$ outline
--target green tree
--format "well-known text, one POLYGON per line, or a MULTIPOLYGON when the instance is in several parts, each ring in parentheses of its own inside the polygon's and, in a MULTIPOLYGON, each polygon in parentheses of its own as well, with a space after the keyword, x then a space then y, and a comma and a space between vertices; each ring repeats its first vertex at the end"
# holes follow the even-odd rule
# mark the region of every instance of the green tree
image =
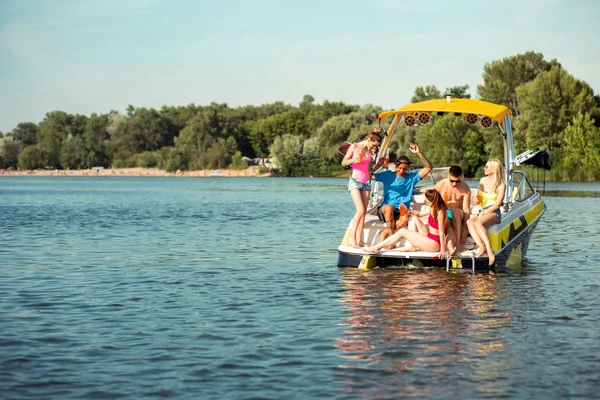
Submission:
POLYGON ((108 147, 109 152, 113 159, 115 166, 122 167, 134 166, 135 162, 132 158, 134 154, 141 153, 147 151, 154 151, 159 149, 164 145, 170 145, 172 138, 169 137, 172 133, 167 122, 159 112, 154 109, 137 108, 129 119, 114 118, 118 123, 109 126, 110 140, 108 147))
POLYGON ((563 143, 561 135, 569 123, 579 112, 594 115, 598 113, 593 91, 587 83, 577 80, 560 66, 554 66, 549 71, 541 73, 532 81, 522 86, 517 89, 517 98, 520 105, 521 114, 515 121, 515 143, 525 145, 517 150, 522 152, 525 148, 535 150, 542 148, 550 148, 556 157, 560 159, 560 149, 563 143))
POLYGON ((270 153, 275 159, 280 171, 283 176, 302 176, 302 137, 298 135, 285 134, 275 138, 270 148, 270 153))
POLYGON ((200 168, 213 165, 214 154, 218 153, 221 154, 220 145, 213 146, 215 142, 218 142, 219 131, 210 110, 203 110, 190 120, 187 126, 181 132, 179 137, 175 138, 175 149, 171 156, 175 158, 170 165, 177 165, 177 169, 200 168), (212 151, 212 155, 204 154, 212 151))
POLYGON ((224 151, 225 159, 226 163, 227 163, 231 162, 232 158, 238 151, 238 146, 237 142, 233 136, 230 136, 226 138, 220 138, 221 143, 224 151))
POLYGON ((74 136, 70 134, 61 142, 60 162, 61 166, 66 169, 80 169, 84 167, 84 161, 87 156, 88 152, 85 146, 82 136, 74 136))
POLYGON ((305 138, 309 136, 309 126, 304 114, 299 109, 293 109, 283 113, 270 116, 270 117, 249 123, 250 141, 255 152, 260 157, 268 157, 269 148, 276 138, 287 134, 299 136, 305 138))
POLYGON ((293 109, 293 107, 278 100, 277 102, 266 104, 256 107, 251 107, 256 114, 254 119, 260 119, 267 118, 273 115, 283 113, 293 109))
POLYGON ((600 179, 600 129, 595 126, 594 122, 589 113, 582 114, 580 111, 567 126, 563 133, 564 147, 564 165, 567 176, 572 179, 600 179))
POLYGON ((127 144, 127 127, 128 121, 127 117, 117 112, 111 112, 108 116, 108 125, 106 129, 109 135, 109 139, 106 143, 106 151, 113 167, 125 167, 132 166, 127 164, 129 159, 133 153, 127 144))
POLYGON ((186 169, 189 162, 185 155, 175 148, 172 148, 169 153, 166 165, 166 171, 170 172, 174 172, 180 170, 186 169))
POLYGON ((20 141, 16 140, 11 136, 7 134, 7 136, 0 138, 0 168, 16 167, 18 163, 18 156, 21 149, 21 145, 20 141))
POLYGON ((190 169, 221 168, 226 168, 230 161, 231 157, 228 158, 226 154, 226 150, 224 146, 224 139, 220 138, 221 139, 214 140, 209 148, 204 152, 200 154, 199 158, 193 161, 192 162, 189 167, 190 169))
POLYGON ((109 116, 105 114, 103 115, 98 115, 94 113, 89 117, 82 136, 86 149, 86 153, 83 159, 83 168, 92 168, 97 166, 110 167, 110 159, 107 153, 107 144, 110 137, 108 132, 109 120, 109 116))
POLYGON ((419 128, 416 135, 417 142, 434 166, 447 166, 456 164, 461 166, 465 171, 465 175, 472 176, 486 159, 482 134, 479 129, 468 125, 462 116, 458 117, 452 114, 446 114, 440 117, 435 117, 430 124, 419 128))
POLYGON ((45 161, 42 152, 36 145, 27 147, 18 155, 18 165, 19 169, 24 170, 28 170, 40 168, 44 167, 45 161))
POLYGON ((303 96, 303 100, 300 102, 299 107, 300 111, 301 111, 306 115, 308 115, 314 107, 314 102, 315 100, 313 96, 307 94, 303 96))
POLYGON ((55 168, 61 168, 60 157, 62 142, 70 135, 76 137, 82 134, 88 117, 80 115, 74 115, 68 114, 62 111, 54 111, 47 113, 43 121, 40 123, 37 135, 37 144, 39 149, 42 153, 43 159, 46 165, 55 168))
MULTIPOLYGON (((489 150, 486 150, 484 137, 481 130, 469 129, 465 134, 462 141, 464 151, 462 163, 460 163, 464 170, 464 175, 468 177, 476 177, 481 166, 485 164, 488 158, 498 158, 498 154, 502 154, 503 150, 501 142, 495 147, 489 150)), ((492 129, 495 131, 496 137, 501 138, 501 133, 496 129, 492 129)))
POLYGON ((444 95, 449 95, 454 98, 465 98, 470 99, 471 95, 467 92, 469 88, 468 84, 461 86, 456 86, 448 88, 446 88, 444 95))
POLYGON ((127 115, 129 118, 133 118, 134 117, 137 110, 133 105, 129 104, 126 109, 127 115))
POLYGON ((311 140, 311 152, 319 151, 319 157, 324 159, 327 164, 339 163, 339 155, 337 148, 345 141, 353 141, 359 136, 371 131, 376 125, 377 121, 377 115, 381 112, 381 108, 370 105, 366 105, 357 111, 347 114, 343 114, 331 117, 319 128, 313 137, 314 141, 311 140), (316 149, 312 149, 313 145, 316 149))
POLYGON ((32 122, 22 122, 15 127, 12 132, 12 137, 16 140, 20 141, 23 146, 29 146, 33 145, 37 143, 37 134, 39 129, 38 125, 32 122))
POLYGON ((413 96, 411 99, 411 103, 414 103, 428 100, 437 99, 441 98, 442 96, 441 92, 437 88, 435 85, 428 85, 424 87, 420 86, 416 88, 413 96))
POLYGON ((166 122, 167 128, 167 132, 165 135, 165 142, 164 146, 172 146, 174 143, 174 138, 178 136, 182 130, 187 124, 202 108, 191 104, 187 105, 189 106, 181 107, 171 107, 163 106, 160 111, 160 114, 166 122))
POLYGON ((256 156, 251 144, 249 137, 249 122, 256 119, 257 111, 256 107, 252 106, 247 106, 234 109, 228 111, 228 126, 227 133, 235 139, 238 148, 242 154, 252 158, 256 156))
POLYGON ((153 151, 158 149, 164 145, 172 144, 172 138, 169 137, 170 133, 167 123, 160 113, 154 109, 141 108, 136 110, 134 117, 129 120, 128 129, 127 133, 130 137, 133 152, 138 153, 144 151, 153 151))
POLYGON ((329 119, 336 116, 347 115, 357 111, 361 108, 357 105, 350 105, 343 102, 335 102, 325 101, 320 105, 313 105, 307 117, 307 122, 310 135, 315 135, 318 129, 329 119))
POLYGON ((548 71, 553 66, 560 66, 555 59, 549 62, 544 60, 544 56, 540 53, 531 52, 527 52, 485 64, 482 76, 484 83, 477 87, 478 94, 482 100, 508 106, 516 117, 520 114, 519 105, 516 91, 519 86, 535 79, 540 73, 548 71))
POLYGON ((243 158, 241 151, 237 151, 232 158, 231 165, 230 163, 229 168, 236 170, 241 170, 245 169, 249 166, 248 165, 247 161, 243 158))

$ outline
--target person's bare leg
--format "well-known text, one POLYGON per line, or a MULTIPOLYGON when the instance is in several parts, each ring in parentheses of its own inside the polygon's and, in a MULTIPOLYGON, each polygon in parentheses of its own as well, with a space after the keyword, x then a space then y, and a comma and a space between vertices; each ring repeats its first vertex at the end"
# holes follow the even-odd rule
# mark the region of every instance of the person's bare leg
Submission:
POLYGON ((423 251, 430 252, 435 252, 440 250, 440 245, 435 241, 426 236, 423 235, 418 232, 411 231, 403 227, 399 232, 404 232, 403 237, 413 246, 423 251))
POLYGON ((403 238, 404 232, 409 230, 404 228, 400 229, 400 230, 388 237, 384 240, 375 245, 365 247, 363 250, 368 253, 378 253, 380 249, 384 248, 393 248, 397 242, 403 238))
MULTIPOLYGON (((400 216, 398 220, 395 221, 396 231, 394 232, 398 232, 400 229, 408 227, 408 223, 409 217, 405 215, 404 216, 400 216)), ((387 249, 392 249, 396 246, 399 241, 399 240, 394 243, 388 245, 383 248, 387 249)))
POLYGON ((467 221, 471 218, 467 214, 463 212, 462 229, 460 233, 460 242, 464 250, 464 245, 467 239, 468 234, 469 232, 467 226, 467 221))
MULTIPOLYGON (((492 249, 491 250, 491 245, 489 241, 489 237, 487 235, 487 231, 486 229, 480 221, 475 222, 475 228, 476 228, 487 250, 487 253, 489 261, 489 265, 493 264, 495 260, 495 255, 492 249)), ((482 252, 483 253, 478 255, 480 256, 484 253, 482 252)))
POLYGON ((487 232, 487 227, 491 226, 500 222, 499 217, 495 214, 486 214, 479 218, 475 226, 481 236, 482 240, 485 244, 487 251, 488 259, 488 263, 490 266, 494 264, 495 260, 495 254, 491 246, 487 232))
POLYGON ((440 248, 437 242, 417 232, 411 231, 406 228, 402 228, 384 241, 373 246, 365 247, 364 251, 368 253, 378 253, 380 249, 390 245, 393 245, 403 238, 407 240, 411 245, 418 248, 423 251, 432 252, 439 251, 440 248))
POLYGON ((383 241, 387 238, 392 235, 396 232, 396 221, 394 217, 394 207, 389 204, 382 206, 381 212, 384 217, 384 221, 387 227, 381 232, 380 236, 380 240, 383 241))
POLYGON ((420 233, 422 235, 427 236, 428 232, 429 232, 428 229, 418 216, 413 216, 412 219, 413 223, 414 223, 418 233, 420 233))
POLYGON ((358 248, 357 233, 359 223, 360 223, 361 218, 364 222, 364 207, 362 199, 362 191, 358 189, 354 189, 350 191, 351 197, 356 210, 351 222, 351 234, 349 240, 350 246, 354 248, 358 248))
POLYGON ((462 242, 460 242, 460 238, 462 229, 463 211, 456 209, 452 210, 452 224, 453 230, 455 234, 453 243, 456 245, 456 249, 462 252, 463 248, 462 242))
POLYGON ((406 244, 403 246, 395 249, 396 251, 401 252, 412 252, 416 251, 416 248, 409 243, 411 242, 406 241, 406 244))
POLYGON ((476 222, 478 219, 478 217, 474 217, 476 218, 472 218, 467 221, 467 226, 470 234, 473 239, 478 247, 478 250, 476 254, 477 257, 481 257, 485 251, 485 247, 479 235, 478 231, 475 226, 476 222))
POLYGON ((364 232, 364 225, 368 203, 370 195, 370 191, 364 191, 360 191, 361 194, 363 207, 361 215, 359 217, 356 232, 355 242, 357 243, 358 247, 364 246, 363 234, 364 232))
POLYGON ((457 250, 457 249, 454 243, 455 243, 456 239, 455 240, 456 234, 455 236, 454 230, 451 225, 450 225, 445 233, 446 237, 446 248, 450 256, 453 256, 457 250))
POLYGON ((400 216, 396 222, 396 231, 402 228, 408 227, 407 226, 409 221, 409 217, 406 215, 402 216, 400 216))

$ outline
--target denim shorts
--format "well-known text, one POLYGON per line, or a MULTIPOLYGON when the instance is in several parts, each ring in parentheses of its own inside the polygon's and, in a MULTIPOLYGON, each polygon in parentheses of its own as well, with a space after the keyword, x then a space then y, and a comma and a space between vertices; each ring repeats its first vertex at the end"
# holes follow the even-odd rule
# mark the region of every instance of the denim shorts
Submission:
MULTIPOLYGON (((494 211, 494 212, 498 217, 501 222, 502 217, 501 216, 501 212, 499 208, 494 211)), ((486 207, 481 210, 479 214, 488 208, 490 207, 486 207)))
POLYGON ((348 190, 349 192, 356 189, 365 191, 369 191, 371 190, 371 186, 370 182, 364 183, 361 182, 357 180, 352 177, 350 177, 348 186, 348 190))

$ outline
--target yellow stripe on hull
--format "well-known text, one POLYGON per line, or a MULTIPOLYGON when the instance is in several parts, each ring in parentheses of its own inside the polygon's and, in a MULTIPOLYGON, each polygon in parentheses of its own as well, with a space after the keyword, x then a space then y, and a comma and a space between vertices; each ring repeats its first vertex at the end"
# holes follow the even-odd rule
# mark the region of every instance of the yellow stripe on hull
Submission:
POLYGON ((492 248, 495 253, 498 253, 509 243, 523 231, 533 224, 541 215, 545 209, 545 205, 543 201, 540 201, 521 216, 517 218, 504 228, 497 232, 489 233, 488 235, 492 248))

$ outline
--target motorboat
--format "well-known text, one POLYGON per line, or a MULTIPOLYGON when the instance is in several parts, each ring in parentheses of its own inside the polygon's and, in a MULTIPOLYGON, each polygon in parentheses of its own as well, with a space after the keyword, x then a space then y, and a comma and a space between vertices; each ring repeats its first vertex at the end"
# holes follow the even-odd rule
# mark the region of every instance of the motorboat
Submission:
MULTIPOLYGON (((410 126, 426 125, 436 116, 448 113, 463 117, 468 124, 481 126, 487 129, 497 128, 502 136, 504 158, 503 163, 506 186, 501 212, 502 216, 500 223, 492 226, 488 229, 488 236, 496 258, 494 265, 489 266, 487 255, 477 256, 474 242, 469 235, 464 245, 465 250, 441 258, 439 252, 411 251, 399 251, 405 244, 403 238, 394 248, 375 254, 367 254, 363 248, 352 248, 349 243, 351 232, 351 220, 338 247, 338 266, 366 268, 397 266, 420 267, 441 267, 450 270, 466 269, 471 271, 495 269, 506 266, 509 260, 519 262, 526 255, 532 234, 547 208, 540 192, 532 186, 525 172, 515 169, 522 165, 529 165, 547 169, 551 168, 548 150, 529 151, 515 156, 514 148, 511 110, 505 106, 475 99, 454 98, 447 96, 446 98, 431 100, 408 104, 396 110, 382 112, 378 116, 384 135, 377 157, 381 157, 386 154, 392 136, 401 123, 410 126)), ((364 226, 363 239, 365 245, 374 245, 380 241, 380 233, 387 227, 377 216, 377 206, 381 200, 379 182, 372 181, 373 190, 364 226)), ((447 177, 447 168, 434 168, 415 188, 412 199, 411 208, 418 210, 426 209, 424 191, 434 187, 436 181, 447 177)), ((471 188, 471 214, 476 215, 481 207, 475 203, 477 188, 471 188)), ((427 216, 420 218, 427 226, 427 216)))

